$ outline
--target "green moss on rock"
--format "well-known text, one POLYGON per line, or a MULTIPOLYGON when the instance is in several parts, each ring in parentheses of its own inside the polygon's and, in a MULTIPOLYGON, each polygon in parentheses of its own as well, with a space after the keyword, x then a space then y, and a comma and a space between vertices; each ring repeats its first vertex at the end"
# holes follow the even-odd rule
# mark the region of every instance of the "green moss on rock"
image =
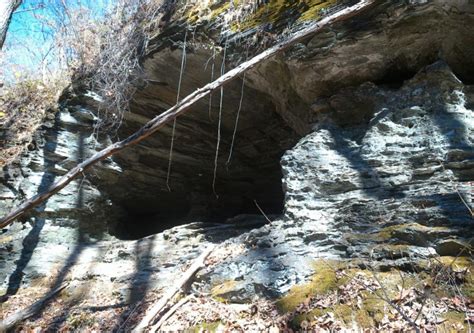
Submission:
POLYGON ((331 290, 332 290, 338 286, 338 281, 337 281, 335 268, 340 267, 342 263, 334 262, 316 261, 314 264, 315 273, 309 282, 301 285, 297 285, 290 289, 287 295, 280 299, 277 303, 279 310, 283 312, 288 312, 292 311, 300 304, 305 301, 308 297, 326 293, 331 290))
POLYGON ((353 234, 346 237, 349 242, 368 242, 383 243, 391 241, 403 242, 405 244, 420 246, 425 246, 430 241, 444 236, 452 232, 451 228, 440 226, 426 226, 416 223, 406 223, 408 224, 395 225, 384 227, 376 232, 370 233, 353 234))
POLYGON ((219 302, 223 303, 227 302, 225 295, 230 293, 235 290, 238 284, 238 282, 233 280, 228 280, 216 285, 212 288, 211 293, 212 298, 219 302))
MULTIPOLYGON (((300 314, 294 317, 291 322, 291 326, 296 329, 300 328, 303 321, 311 322, 325 315, 326 313, 331 312, 335 315, 336 318, 340 320, 348 327, 353 327, 354 324, 361 328, 366 329, 375 327, 375 323, 374 316, 365 306, 361 309, 357 309, 352 306, 345 304, 340 304, 324 309, 314 309, 306 313, 300 314)), ((379 313, 377 311, 377 316, 379 313)))
POLYGON ((340 0, 305 0, 301 1, 295 0, 290 1, 282 0, 271 0, 262 5, 258 5, 240 0, 228 0, 215 3, 208 7, 205 7, 199 2, 191 6, 187 6, 185 10, 185 16, 191 25, 203 20, 217 21, 225 15, 229 14, 234 19, 229 23, 230 27, 234 32, 243 31, 254 28, 264 24, 270 24, 286 26, 285 22, 290 21, 294 22, 296 20, 300 22, 319 19, 324 11, 326 9, 342 1, 340 0), (251 6, 253 8, 241 17, 235 17, 231 11, 236 11, 239 6, 251 6))
POLYGON ((465 321, 466 317, 465 313, 463 313, 455 311, 449 311, 441 316, 446 321, 442 323, 439 326, 441 332, 445 331, 446 332, 468 332, 468 325, 465 321))
POLYGON ((436 259, 447 268, 450 268, 451 271, 460 273, 465 276, 465 281, 458 286, 463 296, 464 296, 470 299, 474 299, 474 263, 472 258, 468 257, 458 257, 444 256, 436 259))
POLYGON ((300 20, 300 21, 304 21, 317 19, 321 16, 321 12, 331 6, 336 4, 341 1, 335 0, 328 0, 324 1, 318 0, 312 0, 308 1, 305 1, 307 4, 309 8, 301 15, 300 20))
POLYGON ((289 17, 298 17, 298 22, 318 19, 321 15, 321 11, 339 2, 339 0, 313 0, 297 1, 275 0, 271 0, 266 4, 259 7, 253 14, 246 17, 239 22, 233 22, 232 27, 233 31, 242 31, 253 28, 263 24, 270 23, 274 24, 289 17))
MULTIPOLYGON (((370 295, 369 293, 365 292, 363 294, 362 310, 366 312, 367 317, 370 318, 370 322, 374 323, 377 322, 381 322, 384 316, 384 309, 387 305, 385 301, 378 297, 374 295, 370 295)), ((371 326, 366 326, 362 323, 361 327, 369 327, 371 326)))
POLYGON ((213 20, 217 18, 220 15, 224 13, 228 10, 229 10, 231 6, 231 2, 230 1, 226 3, 219 6, 215 6, 211 7, 211 15, 210 13, 211 20, 213 20))
POLYGON ((87 312, 82 312, 80 313, 76 313, 70 314, 67 318, 66 322, 67 326, 65 326, 69 329, 78 330, 85 327, 91 327, 94 325, 95 321, 94 316, 87 312))

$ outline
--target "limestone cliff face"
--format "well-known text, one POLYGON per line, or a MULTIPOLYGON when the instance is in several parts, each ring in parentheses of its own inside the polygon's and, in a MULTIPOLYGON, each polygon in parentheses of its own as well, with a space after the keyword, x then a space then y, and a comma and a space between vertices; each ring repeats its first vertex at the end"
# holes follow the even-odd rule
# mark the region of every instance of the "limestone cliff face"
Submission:
POLYGON ((417 267, 427 258, 438 255, 453 256, 472 248, 472 218, 460 195, 467 201, 472 194, 474 129, 473 112, 469 107, 474 97, 472 87, 463 85, 445 63, 439 62, 424 69, 398 89, 382 88, 370 83, 342 90, 336 94, 318 102, 317 120, 312 132, 304 137, 291 149, 285 152, 281 160, 285 198, 285 218, 243 236, 238 240, 256 246, 240 258, 220 265, 205 276, 214 282, 230 279, 242 282, 227 296, 236 301, 251 298, 255 293, 280 294, 307 273, 314 258, 373 258, 372 266, 382 269, 393 267, 417 267), (363 115, 364 121, 355 120, 363 115))
POLYGON ((474 125, 473 111, 469 108, 473 100, 472 87, 463 85, 444 62, 438 62, 425 68, 398 89, 392 90, 367 83, 355 88, 344 89, 327 99, 318 101, 320 121, 314 126, 313 131, 282 157, 286 198, 286 210, 291 218, 302 223, 316 220, 323 235, 336 233, 335 237, 340 241, 342 236, 346 255, 359 257, 375 249, 363 246, 369 243, 410 244, 425 247, 433 246, 440 255, 454 255, 463 245, 455 245, 457 237, 468 240, 472 231, 472 221, 468 209, 460 197, 470 200, 470 182, 474 176, 473 163, 474 125), (366 117, 367 121, 356 124, 353 113, 366 117))
MULTIPOLYGON (((180 267, 210 241, 237 251, 225 261, 202 272, 196 290, 207 291, 224 280, 239 281, 221 297, 237 302, 248 301, 256 295, 277 298, 310 275, 314 257, 375 259, 381 268, 414 266, 430 256, 466 254, 472 249, 472 183, 474 176, 474 5, 469 1, 377 1, 370 10, 318 33, 275 59, 267 61, 224 88, 222 100, 219 92, 177 120, 175 141, 169 191, 166 183, 171 132, 171 125, 142 143, 98 165, 30 215, 25 224, 15 224, 0 237, 1 270, 7 277, 1 286, 8 294, 38 278, 44 278, 69 255, 62 280, 75 263, 83 268, 96 262, 94 288, 105 285, 108 299, 134 301, 143 296, 138 285, 160 288, 180 274, 180 267), (119 241, 112 236, 134 239, 190 221, 222 222, 241 213, 229 226, 195 223, 135 241, 119 241), (219 113, 222 117, 215 194, 212 185, 219 113), (255 202, 276 221, 264 226, 260 214, 255 202), (240 115, 231 157, 231 145, 238 108, 240 115)), ((348 5, 350 1, 333 2, 337 7, 300 7, 298 2, 281 7, 238 7, 243 18, 237 26, 228 21, 233 10, 224 3, 189 9, 186 21, 170 20, 149 46, 149 53, 143 61, 144 70, 143 85, 133 99, 131 109, 117 135, 121 139, 175 103, 185 34, 187 54, 181 89, 181 98, 219 75, 288 33, 288 23, 297 30, 317 15, 348 5), (204 11, 209 18, 195 21, 191 13, 204 11)), ((36 135, 36 149, 25 153, 20 160, 1 171, 0 202, 1 213, 48 186, 74 164, 105 146, 113 139, 93 136, 90 130, 94 115, 94 101, 91 94, 77 91, 65 95, 62 110, 46 122, 36 135)), ((84 285, 86 273, 76 268, 71 278, 75 289, 84 285)))

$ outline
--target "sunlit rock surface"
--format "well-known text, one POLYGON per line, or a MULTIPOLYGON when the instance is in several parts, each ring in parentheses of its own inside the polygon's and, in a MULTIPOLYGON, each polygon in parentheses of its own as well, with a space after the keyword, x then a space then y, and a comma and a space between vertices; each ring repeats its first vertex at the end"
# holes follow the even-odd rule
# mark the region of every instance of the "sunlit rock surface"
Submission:
POLYGON ((466 256, 473 245, 472 236, 474 230, 469 209, 460 197, 467 199, 471 196, 470 183, 474 177, 474 112, 469 108, 474 98, 472 87, 462 85, 445 63, 439 62, 424 69, 398 89, 381 88, 369 83, 353 88, 345 89, 327 99, 314 101, 319 107, 314 130, 281 158, 285 194, 285 219, 245 234, 235 241, 244 243, 253 248, 240 258, 231 260, 206 275, 213 282, 227 279, 240 281, 240 294, 236 293, 229 297, 235 301, 247 300, 256 294, 277 295, 286 291, 291 285, 304 279, 311 269, 311 262, 318 258, 373 258, 372 266, 386 269, 390 267, 417 266, 422 260, 436 255, 455 256, 464 249, 466 256), (387 250, 403 246, 403 252, 387 250))

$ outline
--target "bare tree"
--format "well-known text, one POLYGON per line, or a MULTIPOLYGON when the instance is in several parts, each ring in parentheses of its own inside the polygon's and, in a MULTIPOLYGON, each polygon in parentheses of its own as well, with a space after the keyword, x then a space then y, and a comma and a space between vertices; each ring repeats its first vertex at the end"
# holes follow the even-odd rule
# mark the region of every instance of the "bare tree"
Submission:
POLYGON ((2 0, 0 3, 0 49, 2 48, 6 37, 6 33, 11 19, 12 14, 18 7, 21 3, 21 0, 2 0))

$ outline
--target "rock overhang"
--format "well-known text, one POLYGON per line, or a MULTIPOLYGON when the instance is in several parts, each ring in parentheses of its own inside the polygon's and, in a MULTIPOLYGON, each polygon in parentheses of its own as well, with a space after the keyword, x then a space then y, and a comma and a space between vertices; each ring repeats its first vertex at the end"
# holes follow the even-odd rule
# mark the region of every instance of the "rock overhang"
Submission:
MULTIPOLYGON (((214 208, 201 208, 201 214, 207 215, 203 210, 219 211, 218 207, 245 206, 244 210, 230 209, 231 214, 246 212, 253 200, 264 201, 279 189, 279 159, 300 137, 309 133, 321 110, 349 125, 368 122, 373 115, 374 107, 361 93, 353 102, 354 112, 341 111, 338 105, 346 103, 343 94, 333 94, 341 89, 373 81, 375 85, 397 88, 421 69, 441 58, 466 82, 471 81, 470 62, 474 57, 465 56, 474 52, 470 27, 474 26, 474 19, 468 2, 449 3, 445 1, 404 3, 398 2, 379 2, 367 12, 333 26, 291 49, 284 54, 261 64, 238 80, 229 84, 223 89, 220 157, 218 161, 217 180, 222 206, 216 201, 212 188, 220 99, 220 91, 215 91, 211 102, 206 100, 198 104, 186 115, 177 120, 175 152, 170 180, 175 193, 169 193, 166 186, 171 130, 169 125, 149 141, 117 157, 117 161, 131 168, 121 182, 137 181, 149 189, 150 198, 141 196, 142 189, 132 195, 137 200, 125 200, 131 206, 137 201, 137 211, 152 207, 166 209, 173 202, 181 202, 182 206, 170 209, 171 214, 193 206, 195 202, 215 202, 214 208), (231 165, 226 164, 242 92, 243 99, 231 165), (247 204, 231 194, 248 192, 247 204), (137 165, 145 166, 144 173, 136 172, 137 165), (156 204, 158 196, 164 205, 156 204)), ((136 94, 122 133, 125 135, 175 103, 179 79, 185 23, 163 31, 163 40, 156 39, 160 47, 149 46, 153 51, 144 61, 144 74, 149 83, 136 94)), ((221 72, 226 32, 224 28, 215 40, 199 40, 199 29, 205 29, 205 24, 195 30, 197 38, 188 40, 181 92, 183 96, 204 85, 221 72)), ((238 32, 232 31, 234 44, 228 43, 226 52, 229 59, 239 59, 238 32)), ((274 202, 270 199, 266 205, 271 211, 282 199, 281 195, 274 202)), ((367 85, 366 94, 376 94, 376 90, 367 85)), ((235 64, 226 59, 225 69, 235 64)), ((274 26, 275 34, 280 27, 274 26)))

